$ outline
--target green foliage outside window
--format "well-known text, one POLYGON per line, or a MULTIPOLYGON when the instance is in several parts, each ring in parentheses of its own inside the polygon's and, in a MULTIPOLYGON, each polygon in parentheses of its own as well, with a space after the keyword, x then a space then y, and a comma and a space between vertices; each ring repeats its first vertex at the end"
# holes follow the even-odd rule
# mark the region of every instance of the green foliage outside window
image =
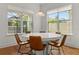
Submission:
POLYGON ((23 16, 22 17, 23 21, 25 21, 29 20, 29 18, 28 20, 29 16, 25 15, 23 16))
POLYGON ((20 26, 20 21, 16 20, 10 20, 8 23, 9 26, 16 26, 16 27, 20 26))
POLYGON ((48 23, 55 23, 59 22, 58 19, 54 19, 50 18, 48 19, 48 23))

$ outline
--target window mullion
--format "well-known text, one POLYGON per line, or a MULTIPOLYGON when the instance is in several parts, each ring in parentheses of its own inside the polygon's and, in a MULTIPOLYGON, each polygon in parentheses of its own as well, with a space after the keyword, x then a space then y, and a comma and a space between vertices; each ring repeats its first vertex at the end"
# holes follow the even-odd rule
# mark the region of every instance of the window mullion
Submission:
POLYGON ((58 19, 57 24, 57 32, 61 31, 58 29, 60 29, 59 26, 59 12, 57 12, 57 21, 58 19))
POLYGON ((21 33, 23 33, 23 24, 22 17, 20 21, 21 21, 21 33))

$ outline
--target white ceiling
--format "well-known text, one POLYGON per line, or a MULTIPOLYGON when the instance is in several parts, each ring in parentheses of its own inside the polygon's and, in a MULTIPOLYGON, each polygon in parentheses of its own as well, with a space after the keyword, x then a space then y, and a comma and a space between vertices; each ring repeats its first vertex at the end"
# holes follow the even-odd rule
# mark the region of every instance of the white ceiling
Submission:
POLYGON ((70 5, 70 3, 45 3, 43 4, 42 5, 43 9, 48 10, 49 10, 61 7, 68 5, 70 5))
POLYGON ((40 4, 42 9, 47 11, 53 9, 61 7, 67 5, 71 4, 69 3, 39 3, 41 4, 37 3, 9 3, 8 5, 16 6, 16 7, 26 10, 30 10, 34 12, 36 10, 37 12, 37 9, 38 11, 40 4))

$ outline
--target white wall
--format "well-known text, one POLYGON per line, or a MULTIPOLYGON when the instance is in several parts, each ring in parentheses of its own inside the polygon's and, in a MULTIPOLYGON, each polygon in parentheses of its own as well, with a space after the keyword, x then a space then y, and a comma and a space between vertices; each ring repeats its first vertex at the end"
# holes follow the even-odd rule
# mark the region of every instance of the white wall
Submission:
POLYGON ((6 46, 6 44, 9 40, 6 39, 6 34, 8 30, 8 26, 7 17, 7 4, 0 4, 0 47, 6 46))
POLYGON ((70 43, 69 46, 70 44, 70 46, 79 48, 79 4, 72 4, 72 20, 73 24, 72 22, 72 28, 73 36, 72 36, 70 41, 69 39, 70 43))
POLYGON ((40 31, 46 31, 47 33, 47 26, 48 28, 47 21, 47 15, 46 10, 42 11, 44 12, 45 16, 42 16, 40 20, 41 20, 40 24, 41 28, 40 26, 40 31))

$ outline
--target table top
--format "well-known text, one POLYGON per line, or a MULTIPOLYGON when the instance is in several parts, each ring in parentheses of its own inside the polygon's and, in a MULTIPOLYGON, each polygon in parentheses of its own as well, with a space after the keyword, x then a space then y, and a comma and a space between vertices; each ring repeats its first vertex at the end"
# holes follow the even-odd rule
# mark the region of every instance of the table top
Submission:
POLYGON ((58 38, 62 36, 60 34, 52 33, 30 33, 28 34, 23 34, 22 37, 27 37, 28 38, 30 36, 42 36, 40 37, 50 39, 53 38, 58 38))

